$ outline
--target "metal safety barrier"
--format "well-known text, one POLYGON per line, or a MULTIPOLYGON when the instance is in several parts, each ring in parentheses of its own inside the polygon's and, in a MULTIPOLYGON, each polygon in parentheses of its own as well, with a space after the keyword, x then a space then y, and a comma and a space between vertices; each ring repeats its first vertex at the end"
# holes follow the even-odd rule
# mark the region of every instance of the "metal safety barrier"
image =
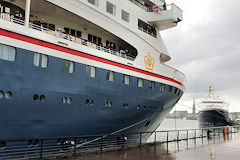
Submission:
POLYGON ((16 139, 0 140, 0 159, 30 159, 34 158, 39 159, 48 159, 53 158, 58 159, 66 157, 73 157, 82 156, 88 154, 97 154, 109 151, 115 151, 121 149, 128 149, 133 148, 142 147, 146 145, 150 145, 165 144, 168 152, 171 143, 174 142, 178 144, 183 141, 187 143, 187 148, 192 139, 194 141, 196 146, 198 142, 202 144, 210 137, 222 137, 240 133, 239 132, 239 126, 233 126, 231 127, 217 127, 197 129, 179 130, 160 131, 135 133, 113 134, 92 135, 84 136, 62 137, 38 138, 16 139))

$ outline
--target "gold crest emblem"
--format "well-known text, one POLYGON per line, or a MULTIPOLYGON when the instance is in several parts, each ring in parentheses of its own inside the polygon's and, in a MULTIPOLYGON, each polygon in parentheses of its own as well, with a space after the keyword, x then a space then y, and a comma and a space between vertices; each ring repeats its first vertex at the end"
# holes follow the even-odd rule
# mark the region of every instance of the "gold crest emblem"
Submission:
POLYGON ((144 57, 144 59, 147 71, 148 70, 153 71, 154 63, 154 58, 152 58, 150 52, 149 52, 147 56, 144 57))

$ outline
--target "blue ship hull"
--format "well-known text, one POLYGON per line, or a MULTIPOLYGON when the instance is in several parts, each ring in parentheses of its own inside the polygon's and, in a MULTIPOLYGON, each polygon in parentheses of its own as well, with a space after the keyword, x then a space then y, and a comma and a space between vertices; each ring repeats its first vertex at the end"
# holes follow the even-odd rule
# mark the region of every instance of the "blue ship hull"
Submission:
POLYGON ((150 81, 145 80, 142 88, 137 87, 137 77, 130 77, 130 85, 122 84, 122 73, 115 73, 115 82, 106 81, 106 69, 96 68, 96 78, 91 78, 86 75, 86 64, 75 63, 75 70, 73 74, 62 72, 62 59, 49 56, 48 67, 44 69, 33 65, 34 52, 18 48, 17 51, 16 61, 11 62, 0 60, 0 90, 6 93, 9 91, 13 94, 10 99, 3 97, 0 100, 0 126, 1 130, 0 135, 0 139, 8 139, 31 138, 46 137, 69 136, 89 135, 109 133, 134 132, 151 131, 155 130, 172 108, 182 96, 182 90, 180 94, 174 93, 174 89, 169 93, 169 86, 165 85, 164 91, 159 90, 160 84, 156 83, 155 90, 149 88, 150 81), (62 97, 71 98, 71 104, 63 103, 62 97), (32 97, 36 94, 39 96, 44 95, 45 99, 41 101, 32 97), (86 104, 86 100, 93 100, 93 104, 86 104), (105 102, 111 102, 111 107, 105 106, 105 102), (123 107, 124 102, 129 105, 123 107))
POLYGON ((228 112, 224 110, 218 109, 212 109, 210 110, 211 109, 207 110, 201 111, 199 113, 199 119, 198 117, 199 123, 199 125, 202 126, 223 126, 232 125, 228 116, 228 112))

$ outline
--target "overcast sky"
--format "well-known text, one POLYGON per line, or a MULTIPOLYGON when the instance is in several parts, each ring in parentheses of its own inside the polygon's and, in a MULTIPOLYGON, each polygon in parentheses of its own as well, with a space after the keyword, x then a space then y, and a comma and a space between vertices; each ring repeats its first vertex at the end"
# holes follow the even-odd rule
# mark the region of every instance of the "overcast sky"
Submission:
MULTIPOLYGON (((177 27, 161 32, 165 43, 172 58, 172 59, 168 64, 182 71, 187 76, 187 89, 184 95, 178 103, 191 107, 192 105, 193 97, 196 97, 196 103, 198 103, 206 97, 208 93, 209 84, 215 88, 215 93, 230 104, 229 109, 230 112, 236 111, 240 111, 240 52, 239 54, 240 48, 240 0, 234 0, 229 1, 223 0, 166 0, 167 4, 173 2, 183 10, 183 21, 179 23, 177 27)), ((179 110, 189 110, 191 109, 177 105, 176 109, 179 110)))

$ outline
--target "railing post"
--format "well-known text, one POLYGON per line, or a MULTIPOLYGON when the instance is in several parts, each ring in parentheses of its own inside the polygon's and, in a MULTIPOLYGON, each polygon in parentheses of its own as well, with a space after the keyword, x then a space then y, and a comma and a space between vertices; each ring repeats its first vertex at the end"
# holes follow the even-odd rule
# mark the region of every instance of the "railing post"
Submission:
POLYGON ((177 146, 179 152, 179 129, 177 132, 177 146))
POLYGON ((140 148, 142 145, 142 133, 140 133, 140 148))
POLYGON ((42 160, 43 158, 43 139, 41 139, 40 142, 40 154, 39 159, 42 160))
POLYGON ((100 150, 101 154, 103 151, 102 146, 103 148, 103 138, 101 136, 100 146, 100 150))
POLYGON ((215 144, 215 128, 213 128, 213 130, 214 142, 215 144))
POLYGON ((167 154, 168 152, 168 141, 169 131, 167 131, 167 154))
POLYGON ((195 128, 195 132, 194 139, 195 147, 196 149, 196 145, 197 135, 197 130, 195 128))
POLYGON ((156 133, 157 133, 155 130, 154 135, 154 144, 156 144, 156 135, 157 137, 156 133))
POLYGON ((74 142, 74 160, 76 156, 76 149, 77 137, 75 137, 74 142))
POLYGON ((123 150, 125 143, 125 135, 123 133, 122 138, 122 143, 121 141, 122 145, 121 143, 122 146, 121 146, 123 150))
POLYGON ((179 129, 177 132, 177 143, 179 140, 179 129))
POLYGON ((187 129, 187 134, 186 138, 187 142, 187 150, 188 148, 188 131, 187 129))
POLYGON ((203 145, 203 138, 204 134, 203 136, 204 133, 202 128, 202 147, 203 145))

